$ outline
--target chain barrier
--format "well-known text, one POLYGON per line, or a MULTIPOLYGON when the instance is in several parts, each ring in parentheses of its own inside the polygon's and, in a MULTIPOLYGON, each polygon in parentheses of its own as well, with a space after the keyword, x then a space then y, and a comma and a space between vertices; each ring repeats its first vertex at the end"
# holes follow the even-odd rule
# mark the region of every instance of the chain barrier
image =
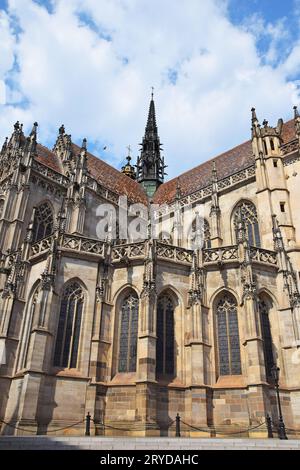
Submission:
MULTIPOLYGON (((185 432, 191 429, 202 432, 213 432, 216 434, 231 435, 244 434, 252 430, 258 429, 264 425, 267 425, 268 431, 272 431, 269 437, 273 437, 272 432, 277 432, 276 426, 267 419, 267 420, 257 425, 243 430, 239 430, 230 432, 223 430, 218 431, 215 427, 207 428, 203 428, 187 423, 180 418, 179 414, 177 414, 176 418, 167 425, 166 429, 170 429, 175 423, 176 427, 176 437, 180 437, 180 432, 183 431, 185 432), (189 429, 182 429, 181 424, 185 425, 189 429)), ((92 418, 89 413, 84 419, 70 425, 64 427, 53 429, 47 430, 47 434, 62 431, 76 426, 85 422, 86 424, 86 429, 85 436, 90 435, 90 423, 92 420, 95 425, 102 426, 103 429, 109 429, 122 432, 143 431, 145 430, 145 427, 128 428, 124 428, 112 426, 96 420, 92 418)), ((34 431, 17 426, 0 419, 0 423, 20 431, 26 432, 37 435, 37 431, 34 431)), ((285 429, 290 432, 294 432, 294 430, 287 428, 285 429)))
MULTIPOLYGON (((26 432, 37 435, 37 431, 34 431, 16 426, 12 424, 0 419, 0 422, 4 424, 5 425, 20 431, 26 432)), ((55 429, 47 430, 47 434, 52 432, 56 432, 71 428, 86 421, 86 419, 84 419, 80 421, 73 424, 69 425, 65 427, 55 429)))
POLYGON ((182 420, 181 419, 181 423, 187 426, 192 429, 194 429, 198 431, 205 432, 212 431, 216 434, 234 435, 239 434, 243 434, 255 429, 256 429, 266 424, 266 421, 263 422, 258 425, 242 430, 232 432, 220 431, 222 430, 218 431, 217 430, 216 428, 205 428, 207 429, 197 427, 187 423, 182 420))

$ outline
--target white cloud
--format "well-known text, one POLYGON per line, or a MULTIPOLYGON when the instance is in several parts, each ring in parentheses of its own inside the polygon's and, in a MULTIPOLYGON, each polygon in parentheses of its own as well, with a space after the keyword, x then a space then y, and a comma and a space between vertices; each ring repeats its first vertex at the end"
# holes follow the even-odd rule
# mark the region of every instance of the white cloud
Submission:
POLYGON ((262 64, 256 42, 261 26, 257 20, 257 31, 231 25, 226 13, 226 2, 218 0, 189 0, 185 2, 178 0, 77 0, 55 0, 53 15, 31 0, 9 0, 9 13, 17 18, 21 31, 17 45, 5 14, 1 15, 0 52, 6 52, 0 62, 0 80, 12 66, 14 50, 17 57, 18 69, 14 70, 13 77, 18 85, 18 92, 10 93, 13 104, 0 108, 0 136, 5 137, 15 120, 20 119, 29 128, 36 119, 40 124, 40 140, 49 143, 55 140, 56 130, 63 121, 75 140, 85 136, 94 143, 106 142, 110 149, 109 155, 114 164, 124 159, 126 146, 130 143, 137 153, 145 125, 151 85, 155 86, 155 95, 159 130, 171 176, 190 168, 224 150, 250 137, 250 109, 253 105, 257 107, 259 116, 275 121, 278 117, 289 118, 294 99, 298 100, 296 85, 286 79, 298 66, 299 46, 295 45, 286 61, 275 66, 276 45, 282 31, 282 23, 268 26, 268 33, 272 38, 270 49, 266 53, 266 65, 262 64), (23 98, 21 107, 19 92, 23 98), (173 75, 173 84, 168 78, 173 75))

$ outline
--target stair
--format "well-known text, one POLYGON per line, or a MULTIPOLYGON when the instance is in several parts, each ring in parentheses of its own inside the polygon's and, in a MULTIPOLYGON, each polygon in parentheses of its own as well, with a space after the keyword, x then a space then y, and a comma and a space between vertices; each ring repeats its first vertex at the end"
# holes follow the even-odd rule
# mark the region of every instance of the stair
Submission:
POLYGON ((245 439, 191 438, 172 438, 164 437, 158 438, 100 437, 54 437, 44 436, 24 437, 0 436, 0 450, 96 450, 100 451, 107 450, 154 450, 158 451, 177 450, 273 450, 300 450, 300 440, 258 439, 245 439))

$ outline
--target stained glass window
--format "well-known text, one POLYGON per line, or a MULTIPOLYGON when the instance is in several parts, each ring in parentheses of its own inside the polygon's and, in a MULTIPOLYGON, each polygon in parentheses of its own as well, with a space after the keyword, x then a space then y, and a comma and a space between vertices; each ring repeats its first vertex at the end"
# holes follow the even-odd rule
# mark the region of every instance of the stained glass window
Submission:
POLYGON ((138 299, 135 293, 132 293, 124 299, 121 307, 120 318, 119 341, 119 355, 118 372, 136 372, 137 348, 138 324, 138 299))
POLYGON ((61 302, 60 313, 57 333, 54 360, 54 365, 59 367, 70 368, 76 368, 77 364, 79 344, 84 298, 82 289, 77 282, 68 285, 64 291, 61 302))
POLYGON ((272 337, 270 324, 269 317, 269 305, 263 300, 259 300, 259 309, 261 322, 261 326, 263 343, 264 355, 266 374, 267 379, 270 379, 272 377, 271 370, 274 364, 273 348, 272 343, 272 337))
POLYGON ((238 327, 237 306, 235 298, 230 293, 225 293, 218 302, 216 307, 217 325, 217 331, 219 375, 237 375, 241 374, 240 344, 238 327))
POLYGON ((32 239, 34 243, 35 242, 50 235, 53 231, 53 216, 51 208, 49 204, 46 202, 37 207, 35 211, 34 221, 33 228, 33 235, 32 239))
POLYGON ((235 232, 237 231, 240 213, 242 217, 246 226, 247 236, 250 245, 260 247, 261 243, 260 242, 260 238, 258 220, 257 211, 255 206, 252 202, 248 201, 242 201, 235 209, 233 217, 233 221, 235 232))
POLYGON ((158 299, 157 310, 157 334, 156 357, 156 373, 170 375, 174 374, 174 306, 171 298, 167 295, 163 295, 158 299))

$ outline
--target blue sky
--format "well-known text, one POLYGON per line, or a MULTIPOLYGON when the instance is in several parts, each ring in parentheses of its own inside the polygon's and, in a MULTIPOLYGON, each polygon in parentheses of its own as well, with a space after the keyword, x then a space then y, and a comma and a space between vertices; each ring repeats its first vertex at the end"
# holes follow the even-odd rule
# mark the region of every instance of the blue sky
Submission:
POLYGON ((300 64, 300 0, 151 0, 6 0, 0 0, 0 141, 10 134, 15 120, 21 120, 27 132, 35 121, 39 121, 39 140, 51 148, 56 138, 58 128, 63 123, 75 142, 80 143, 83 137, 87 137, 90 150, 120 169, 126 155, 126 147, 130 144, 136 158, 144 130, 151 89, 154 85, 158 124, 170 178, 248 139, 250 135, 250 108, 255 105, 260 120, 266 119, 275 124, 278 118, 291 119, 293 104, 299 104, 300 64))

